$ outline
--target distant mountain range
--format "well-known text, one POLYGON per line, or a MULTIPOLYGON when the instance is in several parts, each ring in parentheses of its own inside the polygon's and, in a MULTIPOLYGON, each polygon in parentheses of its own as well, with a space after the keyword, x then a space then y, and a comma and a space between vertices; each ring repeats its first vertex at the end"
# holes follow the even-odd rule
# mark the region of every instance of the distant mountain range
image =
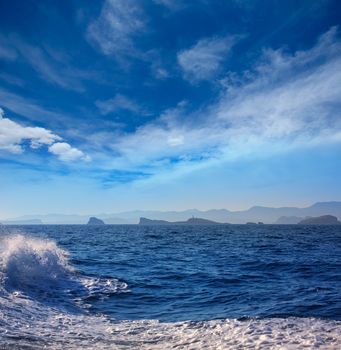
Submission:
POLYGON ((197 217, 221 223, 244 224, 247 222, 262 222, 266 224, 276 223, 283 224, 294 224, 308 217, 327 215, 331 215, 336 216, 340 221, 341 217, 341 202, 334 201, 332 202, 319 202, 305 208, 289 207, 282 207, 278 208, 259 206, 254 206, 247 210, 241 211, 231 211, 224 209, 215 209, 204 211, 193 209, 182 211, 147 211, 139 210, 110 214, 72 215, 55 214, 23 216, 6 220, 0 220, 4 224, 37 224, 41 223, 48 224, 86 224, 91 216, 101 219, 107 224, 138 224, 140 217, 146 217, 154 220, 177 221, 185 221, 190 217, 197 217))

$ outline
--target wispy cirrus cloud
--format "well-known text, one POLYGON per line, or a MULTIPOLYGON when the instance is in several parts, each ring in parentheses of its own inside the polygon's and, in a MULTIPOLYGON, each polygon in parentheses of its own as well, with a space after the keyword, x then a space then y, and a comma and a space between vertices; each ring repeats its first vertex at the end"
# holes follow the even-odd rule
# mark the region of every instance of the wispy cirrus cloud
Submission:
POLYGON ((205 38, 200 40, 193 46, 178 52, 177 57, 178 63, 183 73, 184 78, 191 82, 195 82, 212 79, 221 69, 222 64, 229 54, 232 48, 240 37, 234 36, 225 36, 223 37, 219 37, 205 38))
POLYGON ((0 58, 3 59, 11 61, 15 60, 17 57, 17 53, 13 49, 9 47, 3 46, 3 45, 0 41, 0 58))
POLYGON ((186 2, 183 0, 153 0, 155 4, 162 5, 171 11, 177 11, 186 8, 188 5, 188 1, 186 2))
POLYGON ((113 98, 105 100, 100 100, 96 101, 96 105, 99 109, 102 114, 106 115, 110 113, 114 113, 118 111, 123 110, 129 111, 133 113, 138 113, 142 111, 141 107, 133 100, 121 94, 116 94, 113 98))
POLYGON ((24 126, 6 117, 4 112, 0 107, 0 150, 1 150, 16 154, 23 153, 25 149, 25 143, 28 142, 31 149, 37 149, 43 146, 49 146, 48 151, 53 154, 57 155, 59 159, 63 161, 84 160, 90 160, 90 158, 81 151, 65 142, 61 142, 62 138, 46 128, 38 127, 24 126))
POLYGON ((122 55, 130 55, 134 54, 135 50, 133 39, 144 27, 141 10, 136 1, 132 0, 105 0, 102 8, 99 17, 89 24, 87 31, 87 37, 88 41, 97 47, 106 55, 112 55, 118 57, 122 55))
POLYGON ((170 169, 182 171, 193 169, 214 163, 227 161, 245 156, 269 154, 291 149, 333 142, 341 143, 341 117, 340 113, 341 97, 341 43, 337 33, 337 28, 333 28, 319 38, 315 46, 308 50, 289 53, 279 50, 267 49, 252 71, 233 78, 229 77, 222 82, 222 91, 217 101, 203 110, 188 114, 184 104, 165 112, 159 119, 139 127, 135 133, 118 135, 111 144, 112 150, 119 156, 112 160, 112 167, 131 169, 148 169, 149 173, 156 175, 170 169))
POLYGON ((90 73, 71 66, 66 62, 57 61, 46 51, 40 48, 21 43, 18 47, 22 56, 24 57, 31 66, 40 76, 44 80, 59 86, 65 89, 79 91, 85 90, 83 84, 84 80, 91 80, 95 77, 90 73))
POLYGON ((6 89, 0 88, 0 102, 1 106, 5 107, 15 113, 23 116, 33 121, 44 121, 48 120, 52 123, 64 124, 71 118, 66 118, 62 114, 48 109, 43 107, 38 101, 28 98, 22 96, 12 92, 6 89))
POLYGON ((7 37, 1 34, 0 35, 0 59, 10 61, 16 60, 16 59, 18 55, 15 49, 16 48, 13 48, 7 37))
POLYGON ((0 80, 4 81, 9 84, 16 86, 24 87, 23 86, 25 85, 25 82, 21 79, 17 77, 10 74, 4 73, 0 73, 0 80))
POLYGON ((70 64, 71 59, 67 54, 49 48, 34 46, 24 41, 19 37, 15 35, 0 36, 0 59, 1 57, 15 61, 20 57, 23 61, 30 65, 38 74, 41 79, 48 82, 68 90, 82 91, 84 89, 83 82, 89 80, 97 80, 97 77, 95 73, 79 69, 70 64), (3 56, 1 53, 1 45, 5 45, 2 47, 7 50, 3 52, 3 56))

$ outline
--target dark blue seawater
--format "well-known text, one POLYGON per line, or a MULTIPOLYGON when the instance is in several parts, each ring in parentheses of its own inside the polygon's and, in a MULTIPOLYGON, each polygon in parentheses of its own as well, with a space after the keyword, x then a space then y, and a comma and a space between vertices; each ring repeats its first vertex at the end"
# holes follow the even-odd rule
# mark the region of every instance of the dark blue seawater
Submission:
MULTIPOLYGON (((54 241, 58 247, 69 254, 68 263, 78 276, 103 281, 97 286, 93 283, 99 292, 89 294, 82 301, 86 306, 87 314, 104 316, 113 322, 140 320, 156 320, 167 323, 189 321, 193 322, 232 319, 270 319, 309 318, 331 320, 341 320, 341 226, 256 225, 174 226, 109 225, 103 226, 69 225, 43 226, 15 226, 3 228, 2 236, 10 236, 20 232, 26 237, 37 237, 54 241), (100 292, 104 282, 113 280, 118 281, 125 288, 100 292)), ((81 290, 76 289, 70 292, 74 300, 83 298, 81 290)), ((23 287, 21 292, 33 297, 23 287)))
POLYGON ((149 226, 111 226, 26 226, 19 229, 33 236, 48 237, 55 240, 59 246, 71 253, 71 262, 82 274, 116 278, 128 284, 130 292, 115 295, 105 300, 92 300, 93 311, 104 313, 116 319, 156 319, 164 321, 197 320, 207 320, 221 318, 235 318, 253 316, 267 317, 280 316, 323 317, 341 320, 341 227, 333 226, 307 227, 293 226, 149 226))

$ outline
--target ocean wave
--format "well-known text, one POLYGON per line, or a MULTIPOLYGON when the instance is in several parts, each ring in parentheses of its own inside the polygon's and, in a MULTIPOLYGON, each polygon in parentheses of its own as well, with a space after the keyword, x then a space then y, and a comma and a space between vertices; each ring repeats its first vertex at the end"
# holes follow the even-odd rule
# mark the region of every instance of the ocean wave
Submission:
POLYGON ((31 296, 43 293, 58 296, 62 293, 64 297, 68 294, 72 297, 77 294, 85 296, 103 296, 123 291, 127 291, 127 284, 116 279, 86 276, 79 274, 69 263, 69 256, 68 252, 58 247, 54 241, 45 239, 28 237, 18 233, 17 235, 9 236, 3 238, 0 243, 0 273, 1 283, 0 287, 3 291, 21 293, 31 296))
POLYGON ((230 319, 197 322, 189 321, 185 322, 163 323, 156 320, 122 321, 111 320, 104 315, 91 313, 87 307, 87 302, 93 298, 104 298, 109 295, 128 291, 127 284, 116 279, 97 276, 85 276, 76 271, 70 263, 68 253, 57 246, 54 241, 28 237, 23 235, 6 236, 0 243, 0 349, 48 349, 52 350, 67 349, 193 349, 320 349, 339 349, 341 341, 341 322, 314 318, 298 318, 230 319))
MULTIPOLYGON (((127 284, 114 278, 86 276, 80 273, 70 265, 68 252, 58 247, 54 241, 45 239, 29 237, 21 234, 3 237, 0 242, 0 295, 1 311, 6 313, 10 317, 12 312, 24 305, 28 315, 31 311, 25 307, 29 304, 33 308, 38 308, 40 312, 44 313, 44 308, 50 308, 80 314, 85 313, 90 306, 88 302, 89 299, 104 299, 115 293, 129 292, 127 284)), ((25 317, 24 312, 22 316, 16 313, 19 320, 25 317)))
POLYGON ((19 234, 14 236, 8 236, 1 241, 0 250, 2 280, 3 286, 8 290, 19 290, 23 291, 34 290, 42 290, 53 289, 61 287, 67 280, 71 280, 73 270, 67 261, 67 252, 58 247, 55 242, 51 241, 34 238, 29 238, 19 234))

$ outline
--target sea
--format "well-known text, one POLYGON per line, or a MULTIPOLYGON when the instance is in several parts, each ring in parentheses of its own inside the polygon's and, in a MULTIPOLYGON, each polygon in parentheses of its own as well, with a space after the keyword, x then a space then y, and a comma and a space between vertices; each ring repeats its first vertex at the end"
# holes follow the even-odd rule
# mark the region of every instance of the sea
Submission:
POLYGON ((181 225, 153 226, 131 225, 36 225, 32 226, 0 226, 0 349, 234 349, 341 349, 341 226, 259 225, 221 225, 199 226, 181 225))

